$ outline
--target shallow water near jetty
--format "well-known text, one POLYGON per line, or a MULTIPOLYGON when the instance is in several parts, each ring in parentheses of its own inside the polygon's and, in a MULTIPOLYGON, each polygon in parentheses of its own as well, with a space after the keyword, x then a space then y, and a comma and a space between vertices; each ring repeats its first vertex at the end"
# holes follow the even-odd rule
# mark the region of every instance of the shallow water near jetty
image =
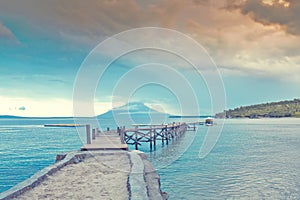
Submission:
MULTIPOLYGON (((214 148, 203 160, 198 157, 199 150, 208 128, 214 127, 199 126, 197 132, 189 131, 180 138, 163 147, 160 144, 154 152, 150 152, 147 144, 140 149, 145 151, 153 165, 157 168, 161 178, 162 190, 168 193, 170 199, 300 199, 300 119, 291 119, 234 119, 226 120, 222 134, 214 148)), ((79 136, 75 128, 45 128, 42 124, 67 123, 73 123, 71 119, 12 119, 8 120, 0 119, 0 137, 1 141, 0 152, 0 192, 4 191, 32 175, 39 170, 53 163, 56 155, 61 152, 76 150, 80 148, 82 144, 81 138, 85 136, 79 136)), ((103 125, 112 126, 113 122, 108 119, 103 125)))

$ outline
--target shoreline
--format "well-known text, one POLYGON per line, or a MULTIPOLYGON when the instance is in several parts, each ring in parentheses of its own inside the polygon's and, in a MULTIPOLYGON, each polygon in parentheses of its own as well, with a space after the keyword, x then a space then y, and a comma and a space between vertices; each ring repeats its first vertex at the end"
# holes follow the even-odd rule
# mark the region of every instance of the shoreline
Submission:
POLYGON ((160 184, 160 178, 156 171, 150 162, 146 159, 146 155, 142 152, 138 151, 95 151, 91 152, 73 151, 56 155, 57 162, 39 171, 29 178, 6 191, 0 194, 0 199, 4 200, 17 198, 28 199, 35 195, 41 199, 63 195, 66 191, 69 198, 76 194, 77 199, 81 199, 87 192, 90 198, 101 194, 101 191, 90 191, 90 187, 92 186, 98 189, 102 187, 107 190, 106 193, 109 193, 108 199, 114 197, 120 199, 167 199, 167 194, 161 191, 160 184), (79 178, 81 180, 80 185, 73 181, 79 178), (82 190, 81 193, 76 193, 79 187, 82 190), (90 183, 93 181, 98 184, 94 185, 90 183), (63 184, 69 180, 70 184, 63 184), (101 182, 99 185, 96 179, 101 182), (119 190, 123 190, 122 194, 119 190), (101 180, 105 181, 102 184, 101 180))

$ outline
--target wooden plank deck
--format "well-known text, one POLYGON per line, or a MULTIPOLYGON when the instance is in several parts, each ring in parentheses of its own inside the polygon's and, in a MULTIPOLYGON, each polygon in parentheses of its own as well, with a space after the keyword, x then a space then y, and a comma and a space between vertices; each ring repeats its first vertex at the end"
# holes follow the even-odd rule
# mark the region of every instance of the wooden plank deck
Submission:
POLYGON ((125 129, 125 126, 121 127, 117 127, 117 130, 110 130, 107 127, 107 131, 102 132, 98 131, 98 128, 92 128, 92 138, 91 135, 91 128, 89 124, 86 125, 87 144, 83 145, 81 148, 82 151, 101 150, 128 150, 128 144, 135 145, 135 149, 138 149, 138 146, 143 142, 150 142, 150 151, 154 145, 154 149, 155 148, 157 140, 161 140, 162 143, 166 142, 167 145, 171 139, 177 138, 184 133, 189 130, 196 131, 196 125, 204 125, 205 122, 198 121, 196 122, 191 122, 187 123, 185 122, 181 123, 163 124, 134 124, 134 128, 125 129))
POLYGON ((84 151, 103 150, 128 150, 128 145, 126 144, 122 144, 121 141, 120 137, 117 132, 118 131, 107 131, 105 132, 97 133, 95 139, 94 138, 91 142, 91 144, 86 144, 81 147, 81 150, 84 151))

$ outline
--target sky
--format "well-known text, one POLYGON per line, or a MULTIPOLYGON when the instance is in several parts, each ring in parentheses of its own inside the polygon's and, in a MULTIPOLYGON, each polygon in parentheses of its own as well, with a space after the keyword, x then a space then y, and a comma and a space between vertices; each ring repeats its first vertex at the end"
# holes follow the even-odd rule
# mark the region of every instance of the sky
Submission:
MULTIPOLYGON (((300 1, 296 0, 157 0, 150 1, 142 0, 91 0, 87 1, 75 0, 0 0, 0 115, 37 116, 73 116, 74 89, 80 71, 93 51, 97 50, 98 45, 115 35, 131 29, 147 27, 158 27, 177 31, 187 36, 195 42, 200 44, 216 66, 223 83, 226 104, 225 109, 259 103, 299 98, 300 90, 300 16, 300 1)), ((101 77, 94 92, 95 96, 93 100, 94 114, 99 114, 129 101, 141 101, 170 113, 180 114, 183 107, 180 102, 187 102, 172 86, 185 90, 180 77, 185 77, 192 86, 202 114, 211 114, 213 81, 208 82, 195 72, 189 64, 168 52, 154 51, 144 49, 137 52, 131 52, 116 59, 101 77), (120 85, 126 89, 131 83, 142 84, 133 80, 148 78, 155 68, 152 77, 156 77, 153 82, 149 79, 147 84, 138 87, 128 95, 123 92, 115 93, 120 85), (132 72, 140 70, 138 75, 132 72), (137 67, 144 64, 147 67, 137 67), (169 64, 169 68, 162 66, 169 64)), ((160 44, 168 44, 168 48, 177 49, 175 41, 164 36, 160 44)), ((205 51, 198 53, 190 49, 185 53, 201 59, 205 51)), ((197 63, 198 69, 205 74, 210 64, 197 63)), ((116 49, 98 55, 103 62, 116 49)), ((136 42, 146 38, 156 40, 146 34, 143 38, 137 37, 136 42)), ((185 114, 191 113, 194 108, 190 105, 185 114)), ((90 86, 85 85, 88 91, 90 86)))

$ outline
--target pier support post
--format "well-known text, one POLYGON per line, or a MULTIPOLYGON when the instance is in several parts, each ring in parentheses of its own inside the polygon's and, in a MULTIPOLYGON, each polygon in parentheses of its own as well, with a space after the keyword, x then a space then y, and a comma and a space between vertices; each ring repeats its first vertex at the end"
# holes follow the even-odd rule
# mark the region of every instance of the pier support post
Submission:
POLYGON ((138 126, 135 126, 135 149, 138 150, 138 126))
POLYGON ((153 129, 153 138, 154 136, 153 140, 154 146, 154 150, 156 147, 156 138, 157 134, 156 133, 156 129, 153 129))
POLYGON ((167 126, 166 125, 166 130, 165 134, 166 138, 166 143, 168 146, 169 140, 169 134, 167 126))
POLYGON ((164 144, 165 130, 165 128, 162 128, 161 136, 162 142, 162 144, 164 144))
POLYGON ((90 129, 90 124, 87 124, 86 127, 86 136, 87 144, 91 144, 91 140, 90 129))
POLYGON ((92 129, 92 140, 95 140, 96 138, 96 130, 94 129, 92 129))
POLYGON ((152 126, 150 126, 150 134, 149 132, 150 136, 150 142, 149 140, 150 144, 150 149, 152 152, 152 136, 153 138, 152 133, 153 133, 152 130, 152 126))
POLYGON ((173 122, 172 132, 171 133, 171 137, 174 138, 176 134, 178 126, 177 127, 175 122, 173 122))

